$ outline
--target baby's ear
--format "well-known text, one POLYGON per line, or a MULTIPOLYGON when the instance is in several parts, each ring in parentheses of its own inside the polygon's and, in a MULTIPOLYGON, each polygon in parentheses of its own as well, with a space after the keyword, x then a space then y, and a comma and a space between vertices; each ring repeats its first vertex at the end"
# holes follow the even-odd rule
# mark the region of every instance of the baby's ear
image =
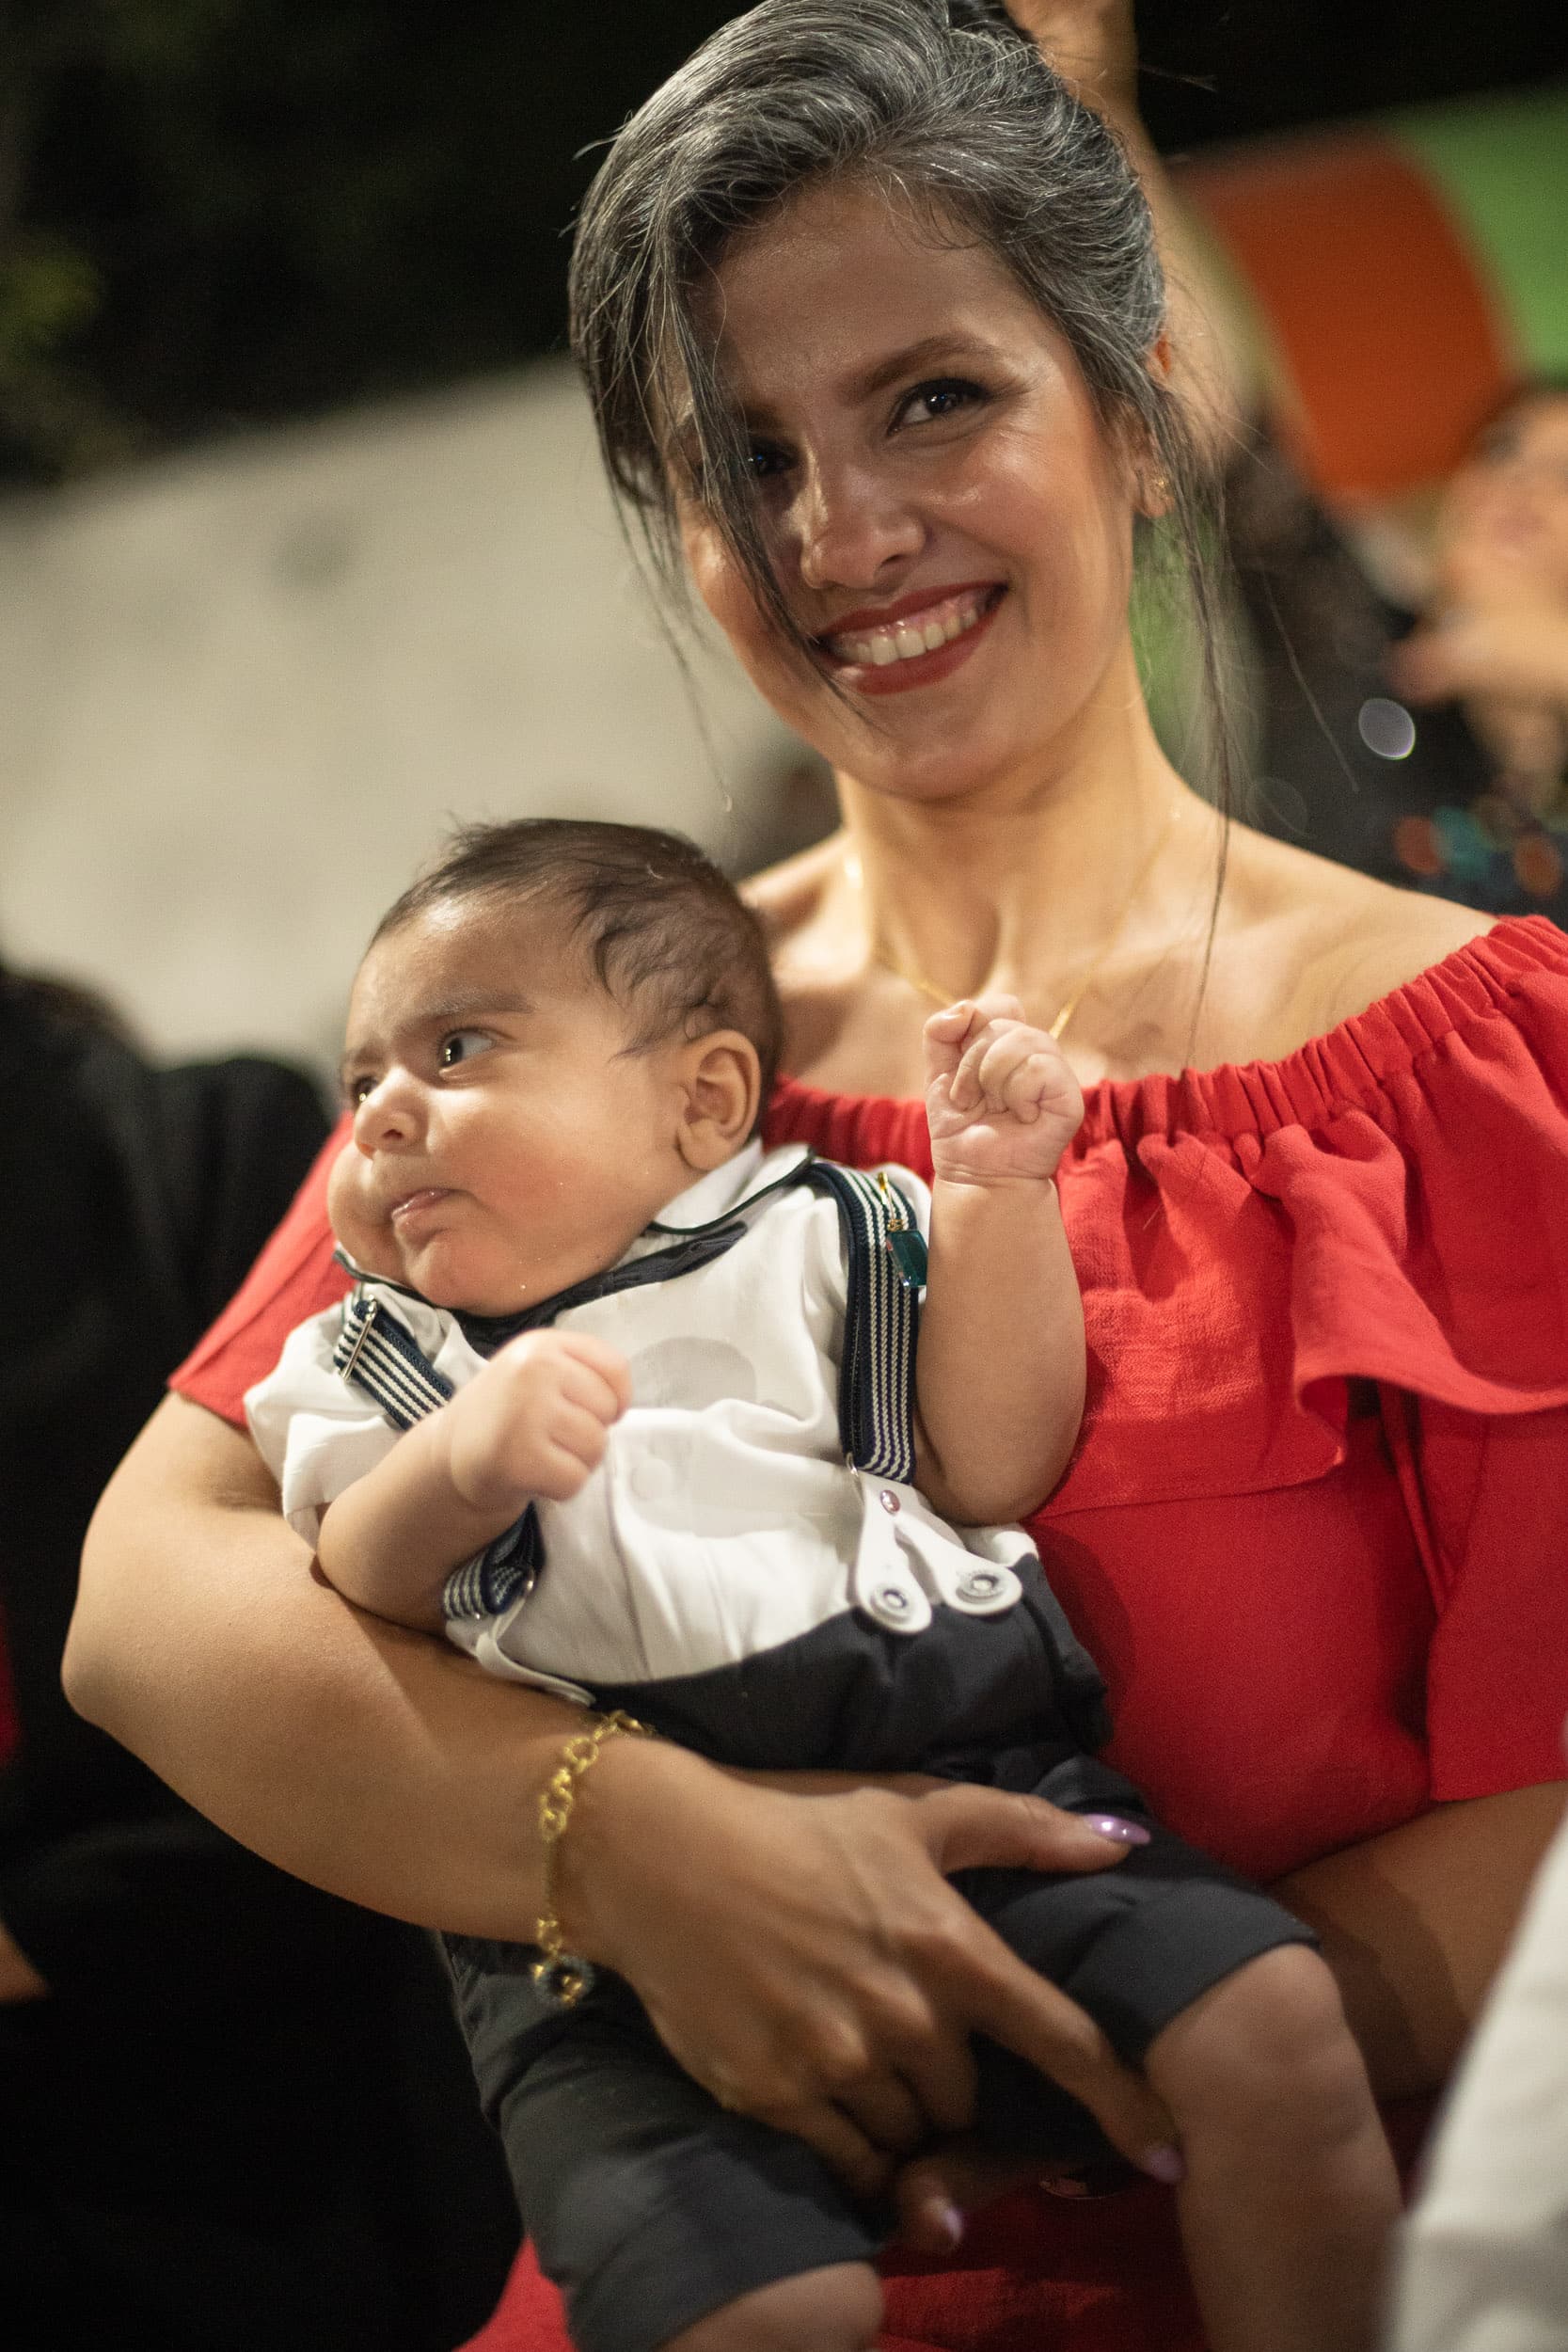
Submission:
POLYGON ((727 1162, 748 1141, 758 1117, 761 1087, 760 1060, 755 1048, 741 1033, 723 1029, 691 1041, 683 1055, 681 1108, 676 1145, 687 1167, 705 1173, 727 1162))

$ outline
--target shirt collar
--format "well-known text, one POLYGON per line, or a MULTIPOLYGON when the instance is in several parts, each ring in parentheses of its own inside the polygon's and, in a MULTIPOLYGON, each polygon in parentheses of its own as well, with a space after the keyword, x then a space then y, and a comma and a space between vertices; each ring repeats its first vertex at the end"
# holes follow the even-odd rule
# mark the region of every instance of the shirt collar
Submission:
POLYGON ((765 1157, 761 1140, 753 1140, 733 1158, 705 1175, 668 1203, 639 1237, 628 1256, 675 1235, 689 1233, 733 1213, 744 1210, 761 1174, 765 1174, 768 1190, 784 1175, 811 1155, 806 1145, 790 1145, 765 1157))

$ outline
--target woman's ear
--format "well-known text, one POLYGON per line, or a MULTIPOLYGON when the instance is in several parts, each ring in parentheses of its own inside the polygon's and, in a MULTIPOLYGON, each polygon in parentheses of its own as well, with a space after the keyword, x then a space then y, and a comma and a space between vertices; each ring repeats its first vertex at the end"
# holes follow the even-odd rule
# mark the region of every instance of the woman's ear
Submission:
MULTIPOLYGON (((1173 486, 1165 469, 1150 427, 1128 418, 1124 429, 1123 451, 1132 482, 1135 513, 1152 521, 1171 512, 1176 502, 1173 486)), ((1172 352, 1168 335, 1163 331, 1151 347, 1147 359, 1147 371, 1161 394, 1167 390, 1172 364, 1172 352)))
POLYGON ((700 1173, 716 1168, 734 1156, 751 1136, 760 1109, 761 1073, 757 1050, 743 1034, 728 1030, 714 1032, 690 1042, 683 1058, 681 1109, 675 1143, 685 1165, 700 1173))

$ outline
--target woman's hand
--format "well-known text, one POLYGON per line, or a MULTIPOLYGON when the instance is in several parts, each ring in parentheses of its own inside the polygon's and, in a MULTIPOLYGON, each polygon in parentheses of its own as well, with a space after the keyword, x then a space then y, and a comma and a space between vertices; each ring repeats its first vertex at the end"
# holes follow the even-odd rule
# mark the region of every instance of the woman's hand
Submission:
POLYGON ((1142 2080, 1118 2062, 1101 2032, 1080 2009, 1015 1957, 946 1882, 946 1873, 980 1864, 1083 1871, 1114 1864, 1126 1845, 1037 1800, 959 1786, 911 1796, 882 1787, 804 1796, 719 1773, 678 1750, 626 1742, 607 1751, 587 1781, 559 1856, 558 1905, 569 1944, 630 1980, 670 2053, 726 2107, 757 2117, 807 2141, 858 2196, 876 2196, 888 2185, 899 2157, 971 2123, 975 2086, 968 2038, 977 2030, 1009 2046, 1084 2101, 1128 2160, 1169 2177, 1173 2132, 1168 2116, 1142 2080))
POLYGON ((1047 60, 1086 102, 1115 119, 1124 112, 1135 112, 1137 49, 1132 0, 1006 0, 1007 14, 1032 38, 1047 60))
POLYGON ((1387 668, 1397 691, 1418 705, 1473 698, 1555 705, 1568 710, 1568 611, 1549 600, 1519 597, 1456 605, 1417 629, 1391 652, 1387 668))

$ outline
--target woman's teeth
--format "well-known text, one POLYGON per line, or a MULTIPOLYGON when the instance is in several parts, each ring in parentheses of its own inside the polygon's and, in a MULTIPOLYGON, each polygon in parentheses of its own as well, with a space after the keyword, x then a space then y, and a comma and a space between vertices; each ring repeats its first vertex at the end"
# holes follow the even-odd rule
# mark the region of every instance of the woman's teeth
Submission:
POLYGON ((837 660, 847 663, 881 667, 933 652, 974 627, 986 609, 990 591, 975 591, 942 601, 887 626, 862 632, 835 634, 826 638, 827 647, 837 660))

